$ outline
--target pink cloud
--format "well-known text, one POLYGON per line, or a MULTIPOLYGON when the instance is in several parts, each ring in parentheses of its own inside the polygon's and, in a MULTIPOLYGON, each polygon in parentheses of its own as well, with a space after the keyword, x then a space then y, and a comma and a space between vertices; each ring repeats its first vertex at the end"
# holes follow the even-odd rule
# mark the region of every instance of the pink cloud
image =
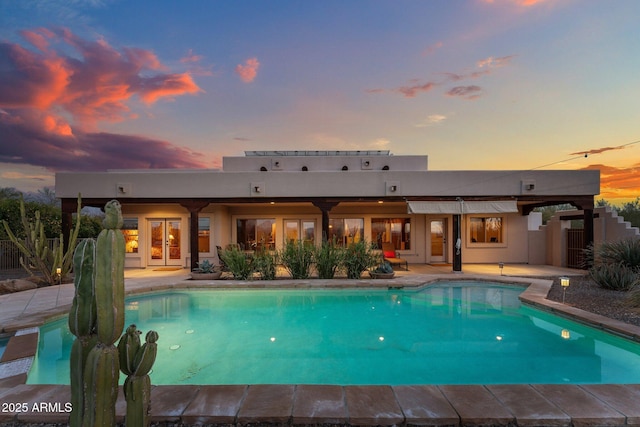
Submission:
POLYGON ((459 97, 471 100, 477 99, 480 95, 481 89, 479 86, 473 85, 468 86, 458 86, 451 89, 447 91, 447 95, 451 97, 459 97))
POLYGON ((418 94, 424 92, 428 92, 432 90, 437 84, 432 82, 428 82, 423 84, 418 84, 410 86, 404 86, 396 89, 396 91, 401 93, 405 96, 403 97, 412 98, 418 94))
POLYGON ((103 170, 108 168, 185 167, 191 168, 208 167, 202 160, 203 155, 165 141, 139 136, 91 132, 100 121, 118 121, 135 117, 130 111, 130 105, 136 98, 148 105, 163 99, 202 92, 189 73, 171 72, 152 51, 133 47, 116 49, 103 39, 92 41, 84 40, 66 29, 38 29, 21 32, 27 43, 36 49, 29 49, 15 43, 0 42, 0 136, 12 144, 0 144, 0 162, 37 165, 53 170, 103 170))
POLYGON ((30 51, 17 44, 0 43, 0 108, 35 108, 43 110, 54 108, 69 113, 77 124, 93 124, 99 121, 117 121, 126 118, 130 109, 129 104, 135 95, 147 103, 152 103, 162 98, 199 93, 200 89, 188 73, 170 73, 153 52, 137 48, 115 49, 104 40, 90 41, 83 40, 66 29, 47 30, 40 29, 21 32, 27 41, 38 48, 40 52, 30 51), (48 42, 55 39, 76 50, 78 55, 71 56, 49 48, 48 42))
POLYGON ((235 71, 240 77, 241 80, 246 83, 250 83, 253 82, 257 75, 257 72, 260 65, 259 61, 255 58, 250 58, 245 61, 245 65, 240 64, 236 66, 235 71))
POLYGON ((441 41, 439 41, 427 47, 422 53, 423 56, 427 56, 432 54, 436 52, 438 49, 442 48, 443 44, 441 41))

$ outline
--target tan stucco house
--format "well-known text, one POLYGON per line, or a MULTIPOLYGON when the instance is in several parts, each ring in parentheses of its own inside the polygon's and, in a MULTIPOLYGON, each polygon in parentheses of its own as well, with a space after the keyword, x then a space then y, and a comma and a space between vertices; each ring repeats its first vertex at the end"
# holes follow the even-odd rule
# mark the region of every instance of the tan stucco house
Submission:
POLYGON ((323 238, 336 239, 343 244, 362 239, 376 243, 391 242, 401 257, 410 263, 451 264, 455 271, 461 270, 463 263, 538 263, 541 259, 549 263, 550 245, 531 239, 531 232, 541 227, 540 215, 532 212, 535 207, 568 203, 575 205, 584 221, 584 245, 594 240, 593 220, 594 198, 599 192, 599 170, 519 170, 429 171, 427 155, 393 155, 386 151, 251 151, 242 156, 223 158, 222 170, 111 170, 104 172, 61 172, 56 174, 56 195, 63 201, 63 227, 69 228, 79 192, 86 206, 101 206, 113 198, 120 200, 125 220, 126 267, 166 266, 194 267, 200 259, 216 260, 216 247, 236 243, 246 250, 259 248, 280 249, 287 241, 300 239, 319 245, 323 238))

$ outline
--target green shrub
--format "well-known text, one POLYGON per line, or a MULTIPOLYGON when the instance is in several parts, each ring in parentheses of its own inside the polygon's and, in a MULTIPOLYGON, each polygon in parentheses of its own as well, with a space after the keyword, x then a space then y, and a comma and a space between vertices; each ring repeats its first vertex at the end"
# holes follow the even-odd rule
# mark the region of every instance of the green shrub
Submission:
POLYGON ((639 281, 639 277, 637 271, 621 262, 616 264, 610 263, 605 263, 592 267, 589 271, 590 277, 601 287, 607 289, 619 291, 627 291, 633 288, 639 281))
POLYGON ((352 279, 359 279, 362 273, 380 262, 380 255, 375 250, 375 246, 372 244, 365 241, 358 241, 360 242, 350 244, 344 251, 343 265, 346 271, 347 278, 352 279))
POLYGON ((316 248, 314 255, 318 277, 320 279, 333 279, 337 270, 341 266, 344 255, 344 249, 336 244, 335 240, 332 242, 324 241, 320 247, 316 248))
POLYGON ((640 285, 638 282, 629 292, 627 298, 627 304, 632 307, 640 307, 640 285))
POLYGON ((259 250, 255 255, 253 261, 254 270, 258 272, 262 280, 274 280, 276 277, 276 258, 270 251, 266 250, 259 250))
POLYGON ((279 254, 280 261, 290 274, 293 279, 304 279, 309 278, 312 264, 313 264, 313 247, 302 242, 288 242, 279 254))
POLYGON ((621 263, 629 267, 637 270, 640 269, 640 239, 636 238, 627 238, 620 240, 607 242, 603 242, 594 249, 592 248, 595 264, 617 264, 621 263))
POLYGON ((232 248, 224 250, 220 255, 223 261, 236 280, 246 280, 250 278, 254 271, 254 267, 250 259, 248 259, 245 253, 238 248, 232 246, 232 248))

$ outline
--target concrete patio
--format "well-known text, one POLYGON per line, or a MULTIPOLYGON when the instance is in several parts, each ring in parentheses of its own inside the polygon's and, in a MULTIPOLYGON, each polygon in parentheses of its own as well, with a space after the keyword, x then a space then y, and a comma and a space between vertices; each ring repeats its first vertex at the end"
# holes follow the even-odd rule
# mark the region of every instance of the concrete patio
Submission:
MULTIPOLYGON (((640 425, 640 385, 563 385, 516 385, 333 386, 317 385, 248 385, 154 386, 152 392, 152 422, 162 425, 270 425, 277 426, 300 425, 444 425, 520 425, 525 426, 640 425)), ((62 385, 25 385, 26 377, 37 348, 38 326, 47 320, 66 315, 73 297, 73 284, 59 286, 0 296, 0 330, 13 335, 0 362, 0 402, 4 405, 0 414, 0 425, 67 425, 68 417, 69 387, 62 385), (20 403, 25 410, 10 410, 9 403, 20 403)), ((410 271, 398 271, 395 280, 290 280, 236 282, 229 280, 195 282, 187 280, 188 271, 126 270, 126 293, 133 294, 171 288, 216 287, 362 287, 416 286, 438 279, 482 279, 525 283, 530 285, 521 297, 524 302, 640 341, 640 328, 581 311, 546 299, 552 276, 584 274, 579 270, 560 269, 547 266, 507 265, 501 272, 497 265, 464 265, 462 273, 452 273, 451 266, 410 265, 410 271)), ((116 411, 123 420, 125 404, 121 393, 116 411)))

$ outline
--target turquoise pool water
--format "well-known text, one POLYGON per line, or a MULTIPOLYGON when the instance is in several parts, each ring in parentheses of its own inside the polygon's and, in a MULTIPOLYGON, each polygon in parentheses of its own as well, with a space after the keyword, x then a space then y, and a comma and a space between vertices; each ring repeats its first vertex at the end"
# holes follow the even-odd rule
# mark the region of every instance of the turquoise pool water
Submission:
MULTIPOLYGON (((640 383, 640 344, 519 304, 518 296, 524 288, 494 284, 461 281, 435 284, 418 291, 400 290, 216 290, 172 291, 134 297, 127 300, 127 324, 134 323, 145 332, 152 328, 159 333, 159 351, 152 377, 153 384, 256 384, 260 383, 321 384, 390 384, 593 383, 640 383)), ((73 340, 66 325, 66 318, 42 326, 38 355, 29 375, 28 383, 68 383, 69 348, 73 340)))

